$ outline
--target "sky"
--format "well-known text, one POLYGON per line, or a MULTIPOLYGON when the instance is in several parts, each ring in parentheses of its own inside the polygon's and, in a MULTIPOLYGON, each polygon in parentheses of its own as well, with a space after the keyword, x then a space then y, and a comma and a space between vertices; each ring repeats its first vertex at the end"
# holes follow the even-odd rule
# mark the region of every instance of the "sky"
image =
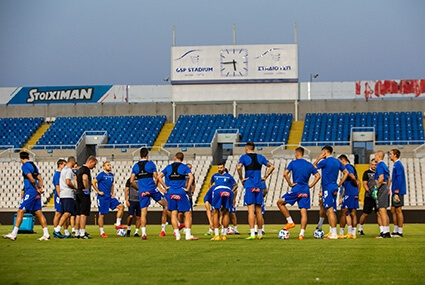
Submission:
POLYGON ((342 81, 400 79, 425 79, 425 1, 421 0, 332 0, 311 1, 303 0, 264 0, 260 1, 246 0, 154 0, 150 1, 140 0, 75 0, 71 1, 53 0, 0 0, 0 87, 102 85, 116 84, 131 85, 157 85, 170 84, 163 79, 170 75, 170 52, 172 44, 172 30, 175 25, 177 46, 218 45, 231 45, 233 41, 233 25, 236 25, 237 44, 294 44, 294 24, 297 23, 297 36, 299 48, 299 78, 301 82, 309 81, 311 74, 319 74, 315 81, 342 81))

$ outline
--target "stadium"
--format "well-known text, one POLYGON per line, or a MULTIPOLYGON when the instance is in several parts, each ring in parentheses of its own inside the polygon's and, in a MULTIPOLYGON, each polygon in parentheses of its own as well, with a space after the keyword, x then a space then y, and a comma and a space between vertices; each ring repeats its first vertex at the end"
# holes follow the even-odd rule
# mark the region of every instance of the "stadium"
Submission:
MULTIPOLYGON (((23 187, 20 152, 27 151, 43 177, 42 211, 46 217, 51 239, 46 242, 37 241, 42 226, 28 214, 26 221, 32 223, 30 232, 20 232, 16 241, 1 239, 0 284, 100 283, 159 284, 252 283, 327 284, 355 283, 366 284, 385 282, 415 284, 424 278, 425 181, 423 177, 425 170, 425 78, 372 78, 354 81, 317 81, 318 73, 311 73, 309 82, 300 80, 299 47, 297 42, 286 44, 237 44, 235 39, 233 45, 205 45, 177 46, 173 41, 170 54, 170 76, 163 85, 88 85, 0 87, 0 232, 6 235, 14 225, 23 187), (152 200, 148 214, 148 240, 122 236, 114 227, 116 209, 105 216, 105 232, 110 236, 105 240, 98 235, 99 216, 96 192, 90 192, 91 212, 87 222, 91 240, 53 238, 54 188, 51 182, 59 160, 74 156, 81 167, 89 156, 95 156, 99 162, 91 172, 93 178, 102 171, 103 162, 110 161, 114 175, 115 195, 121 202, 125 201, 124 189, 133 167, 140 159, 140 148, 150 149, 149 157, 160 171, 173 162, 176 152, 183 152, 185 164, 191 164, 195 180, 192 233, 200 237, 198 241, 175 241, 169 217, 166 236, 159 236, 163 206, 152 200), (307 161, 314 162, 326 145, 333 146, 333 157, 346 154, 359 176, 369 169, 369 163, 379 149, 385 152, 384 161, 391 172, 394 164, 389 157, 389 151, 399 149, 405 171, 407 192, 403 208, 405 231, 404 238, 383 240, 374 238, 379 234, 376 214, 372 212, 365 225, 366 235, 350 240, 327 241, 314 235, 319 213, 321 182, 311 188, 311 207, 308 211, 308 224, 305 240, 297 240, 297 232, 301 219, 298 206, 287 205, 297 227, 283 239, 279 232, 286 221, 275 203, 291 188, 282 175, 294 156, 294 149, 303 147, 307 161), (264 199, 265 236, 263 240, 249 241, 245 239, 249 232, 247 211, 237 171, 237 166, 248 141, 256 144, 255 152, 264 156, 274 164, 275 170, 266 181, 268 192, 264 199), (226 241, 214 242, 205 233, 209 228, 204 205, 204 198, 209 189, 211 178, 222 162, 239 184, 236 205, 240 235, 230 235, 226 241)), ((365 189, 360 188, 358 218, 362 214, 365 189)), ((127 206, 123 218, 127 218, 127 206)))

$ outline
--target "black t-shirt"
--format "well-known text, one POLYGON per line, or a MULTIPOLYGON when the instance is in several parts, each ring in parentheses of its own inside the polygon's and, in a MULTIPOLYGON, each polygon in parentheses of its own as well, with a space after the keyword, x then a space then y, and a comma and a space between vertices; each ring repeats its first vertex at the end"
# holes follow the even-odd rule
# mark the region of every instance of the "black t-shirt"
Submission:
POLYGON ((87 189, 90 190, 91 188, 92 179, 91 176, 91 172, 89 168, 86 166, 84 165, 78 170, 77 175, 78 190, 86 190, 83 183, 83 179, 82 178, 85 173, 88 177, 89 188, 87 189))
MULTIPOLYGON (((364 172, 362 181, 367 181, 368 188, 371 190, 373 190, 374 186, 376 185, 375 178, 375 172, 369 169, 368 170, 364 172)), ((365 191, 365 196, 367 197, 371 197, 371 191, 365 191)))

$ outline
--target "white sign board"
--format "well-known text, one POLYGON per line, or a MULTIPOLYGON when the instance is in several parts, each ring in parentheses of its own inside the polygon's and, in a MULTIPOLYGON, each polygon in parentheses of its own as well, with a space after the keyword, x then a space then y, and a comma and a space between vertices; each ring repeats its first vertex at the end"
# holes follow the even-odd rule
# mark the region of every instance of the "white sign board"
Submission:
POLYGON ((290 44, 284 45, 281 44, 277 45, 244 45, 222 46, 202 46, 172 47, 171 52, 171 84, 201 84, 224 83, 294 83, 298 82, 298 53, 296 44, 290 44))

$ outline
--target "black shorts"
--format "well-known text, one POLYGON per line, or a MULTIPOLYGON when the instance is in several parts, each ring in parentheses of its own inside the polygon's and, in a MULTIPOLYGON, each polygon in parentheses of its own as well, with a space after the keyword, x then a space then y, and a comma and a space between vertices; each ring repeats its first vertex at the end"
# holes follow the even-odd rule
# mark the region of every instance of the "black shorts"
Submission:
POLYGON ((404 206, 404 195, 398 194, 393 194, 392 197, 391 202, 391 206, 394 207, 400 207, 404 206), (399 200, 397 203, 395 200, 396 195, 398 195, 399 199, 399 200))
POLYGON ((76 196, 77 205, 76 210, 76 214, 78 215, 82 215, 89 216, 90 214, 91 206, 91 202, 90 195, 91 194, 87 195, 82 192, 84 191, 78 190, 76 196))
POLYGON ((128 216, 134 216, 134 212, 137 218, 141 216, 141 212, 140 203, 139 201, 129 201, 130 205, 128 208, 128 216))
POLYGON ((376 201, 376 200, 371 197, 367 197, 365 196, 364 200, 363 213, 370 214, 371 214, 374 209, 376 213, 377 212, 376 201))

